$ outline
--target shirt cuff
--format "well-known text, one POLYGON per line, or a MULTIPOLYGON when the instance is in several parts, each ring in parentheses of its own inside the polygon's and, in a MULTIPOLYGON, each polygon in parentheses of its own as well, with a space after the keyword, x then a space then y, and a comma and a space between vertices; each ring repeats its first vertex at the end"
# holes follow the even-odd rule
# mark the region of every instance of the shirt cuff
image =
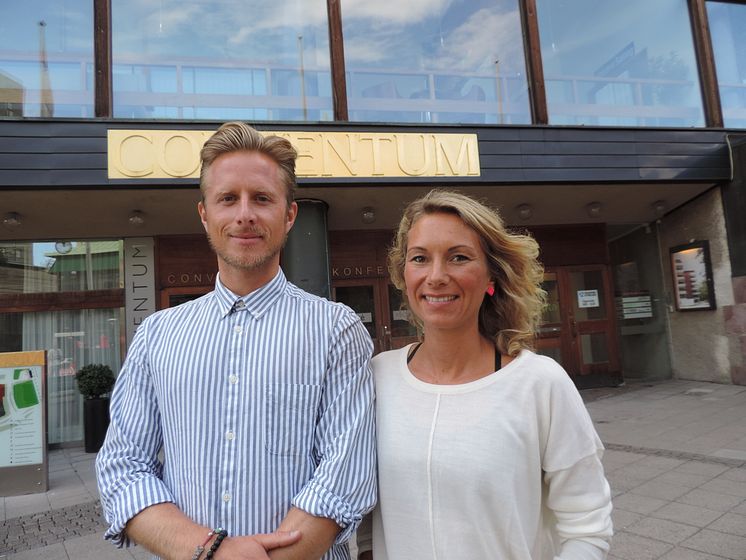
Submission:
POLYGON ((603 560, 607 558, 607 554, 609 550, 609 543, 601 539, 588 539, 586 540, 571 540, 567 541, 562 545, 560 554, 554 560, 603 560))
POLYGON ((350 504, 316 482, 311 480, 304 486, 300 492, 292 501, 292 505, 314 516, 331 519, 337 523, 342 529, 336 537, 334 544, 342 544, 347 542, 356 529, 362 519, 362 514, 355 513, 350 504))
POLYGON ((156 478, 144 478, 136 481, 121 489, 103 505, 105 516, 110 525, 103 537, 119 547, 128 546, 132 544, 125 532, 125 527, 128 522, 139 513, 148 507, 161 503, 174 502, 174 498, 166 488, 161 480, 156 478))

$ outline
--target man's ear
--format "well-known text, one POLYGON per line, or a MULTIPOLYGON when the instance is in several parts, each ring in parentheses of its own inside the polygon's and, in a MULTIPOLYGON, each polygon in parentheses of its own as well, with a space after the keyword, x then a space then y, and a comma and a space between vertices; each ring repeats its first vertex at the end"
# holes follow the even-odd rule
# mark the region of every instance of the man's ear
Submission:
POLYGON ((286 235, 291 230, 293 226, 298 213, 298 204, 294 201, 288 206, 287 216, 286 231, 286 235))
POLYGON ((204 229, 207 231, 207 214, 205 206, 203 200, 200 200, 197 205, 198 213, 204 229))

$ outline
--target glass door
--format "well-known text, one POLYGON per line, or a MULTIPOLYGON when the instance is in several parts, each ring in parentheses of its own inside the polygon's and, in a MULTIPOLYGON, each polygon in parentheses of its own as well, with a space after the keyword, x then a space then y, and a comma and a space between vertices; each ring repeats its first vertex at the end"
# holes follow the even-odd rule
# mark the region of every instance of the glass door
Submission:
POLYGON ((351 308, 360 318, 374 343, 374 354, 386 349, 386 333, 384 329, 382 307, 382 296, 378 280, 374 279, 354 279, 337 281, 334 283, 332 296, 335 301, 343 303, 351 308))
POLYGON ((563 352, 563 346, 569 343, 564 331, 561 310, 558 276, 556 272, 546 272, 542 286, 547 293, 547 300, 542 316, 542 323, 539 329, 537 344, 537 352, 550 357, 559 363, 563 363, 563 355, 568 354, 567 348, 563 352))
POLYGON ((409 311, 403 308, 401 293, 384 278, 376 278, 341 280, 333 282, 333 299, 349 306, 358 314, 369 333, 374 343, 374 353, 402 347, 417 340, 416 328, 409 323, 409 311))
POLYGON ((619 352, 617 344, 609 267, 605 265, 558 267, 546 270, 543 286, 547 293, 547 301, 538 335, 537 349, 540 354, 550 356, 562 365, 578 385, 586 385, 590 378, 582 378, 592 374, 606 375, 619 373, 619 352))
POLYGON ((568 267, 563 271, 567 278, 571 304, 568 310, 574 356, 576 361, 576 370, 579 375, 601 374, 619 371, 619 364, 613 313, 614 313, 609 267, 604 265, 592 265, 594 266, 568 267))
POLYGON ((385 279, 380 280, 386 284, 388 299, 387 303, 388 315, 388 325, 384 326, 389 330, 390 339, 386 349, 393 349, 400 348, 418 340, 416 328, 409 322, 410 311, 403 306, 403 300, 402 293, 385 279))

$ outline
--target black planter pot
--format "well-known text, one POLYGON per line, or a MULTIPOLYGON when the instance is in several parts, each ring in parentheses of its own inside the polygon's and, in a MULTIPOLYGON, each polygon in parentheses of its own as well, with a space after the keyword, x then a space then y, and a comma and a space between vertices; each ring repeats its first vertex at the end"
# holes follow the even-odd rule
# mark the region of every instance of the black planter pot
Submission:
POLYGON ((85 452, 90 453, 97 453, 102 446, 109 424, 109 398, 94 398, 92 399, 84 399, 84 434, 85 452))

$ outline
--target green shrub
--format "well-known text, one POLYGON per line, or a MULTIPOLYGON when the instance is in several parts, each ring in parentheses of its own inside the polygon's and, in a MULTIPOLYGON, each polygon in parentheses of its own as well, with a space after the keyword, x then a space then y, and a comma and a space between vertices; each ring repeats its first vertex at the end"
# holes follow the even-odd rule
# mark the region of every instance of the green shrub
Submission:
POLYGON ((115 377, 110 367, 104 364, 90 364, 81 368, 75 375, 80 393, 87 399, 98 398, 112 390, 115 382, 115 377))

